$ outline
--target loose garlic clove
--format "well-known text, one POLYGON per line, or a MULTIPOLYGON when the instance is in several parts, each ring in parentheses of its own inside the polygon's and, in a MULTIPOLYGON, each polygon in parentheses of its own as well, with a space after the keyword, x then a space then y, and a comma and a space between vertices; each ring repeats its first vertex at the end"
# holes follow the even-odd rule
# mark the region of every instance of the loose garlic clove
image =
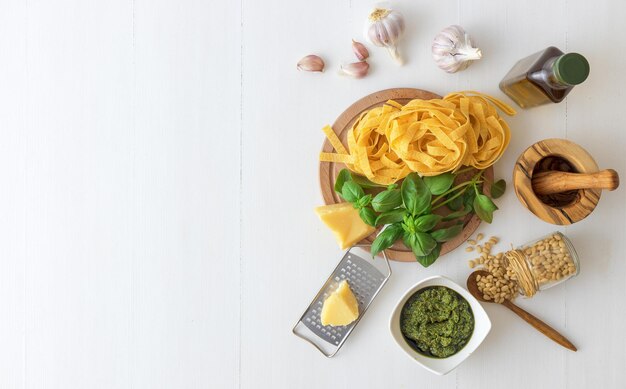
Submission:
POLYGON ((452 25, 441 31, 434 39, 432 46, 432 55, 438 66, 443 70, 449 73, 454 73, 458 71, 466 69, 474 60, 478 60, 482 57, 482 53, 480 49, 472 47, 472 42, 471 38, 462 27, 456 25, 452 25))
POLYGON ((352 48, 355 55, 360 61, 363 61, 369 57, 369 53, 366 47, 361 43, 354 40, 352 40, 352 48))
POLYGON ((316 72, 323 72, 325 64, 321 57, 314 55, 307 55, 299 61, 297 65, 297 69, 301 71, 316 72))
POLYGON ((349 76, 355 78, 362 78, 366 76, 369 70, 369 64, 364 61, 360 61, 362 62, 357 62, 344 65, 341 65, 341 73, 349 76))

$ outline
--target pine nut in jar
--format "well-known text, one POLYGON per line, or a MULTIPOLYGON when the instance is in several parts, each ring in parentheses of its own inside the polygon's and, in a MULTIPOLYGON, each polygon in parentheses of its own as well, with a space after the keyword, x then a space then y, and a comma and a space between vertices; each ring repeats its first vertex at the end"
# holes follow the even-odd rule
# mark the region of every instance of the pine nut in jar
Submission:
POLYGON ((518 286, 521 294, 527 297, 531 297, 539 291, 548 289, 565 281, 579 273, 579 258, 573 246, 568 238, 560 232, 553 233, 509 251, 504 254, 508 270, 518 286))
POLYGON ((519 295, 531 298, 538 291, 547 289, 564 281, 578 274, 579 270, 579 261, 575 250, 569 239, 559 232, 555 232, 546 236, 509 251, 504 252, 492 253, 492 246, 499 242, 498 237, 491 237, 487 243, 481 245, 477 242, 468 240, 470 251, 476 250, 481 256, 468 261, 469 268, 486 271, 490 274, 484 276, 478 275, 476 279, 478 288, 484 299, 498 303, 502 303, 506 300, 513 300, 519 295))

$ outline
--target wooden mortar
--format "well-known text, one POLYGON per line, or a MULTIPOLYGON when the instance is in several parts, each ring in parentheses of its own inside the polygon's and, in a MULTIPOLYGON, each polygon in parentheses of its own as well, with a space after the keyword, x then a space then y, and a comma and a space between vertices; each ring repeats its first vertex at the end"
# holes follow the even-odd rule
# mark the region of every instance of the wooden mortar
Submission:
POLYGON ((564 225, 572 224, 585 218, 594 210, 599 201, 602 189, 615 190, 619 184, 618 174, 612 168, 600 172, 596 163, 590 154, 577 144, 564 139, 547 139, 534 144, 524 151, 516 163, 513 172, 513 183, 516 194, 521 203, 539 218, 551 224, 564 225))

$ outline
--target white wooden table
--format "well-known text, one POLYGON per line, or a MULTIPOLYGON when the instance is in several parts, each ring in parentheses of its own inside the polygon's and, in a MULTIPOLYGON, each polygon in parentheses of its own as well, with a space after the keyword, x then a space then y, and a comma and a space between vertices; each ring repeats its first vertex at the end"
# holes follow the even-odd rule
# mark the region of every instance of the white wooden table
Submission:
MULTIPOLYGON (((562 104, 528 110, 509 120, 514 135, 508 151, 496 167, 496 175, 510 180, 515 158, 532 142, 553 136, 574 140, 594 155, 599 165, 626 174, 626 132, 624 128, 626 42, 623 38, 626 3, 617 0, 499 1, 405 1, 399 5, 407 19, 407 36, 401 48, 408 63, 398 68, 384 51, 370 46, 372 71, 365 80, 352 80, 335 75, 340 61, 352 61, 350 38, 359 39, 371 2, 343 0, 293 1, 121 0, 93 1, 0 0, 0 388, 8 388, 514 388, 624 388, 626 377, 626 190, 604 194, 597 210, 586 220, 561 230, 571 237, 582 259, 580 276, 520 304, 560 330, 580 348, 576 354, 558 347, 502 307, 486 305, 494 327, 478 351, 449 376, 437 377, 418 367, 394 344, 388 330, 388 317, 399 296, 421 278, 440 273, 462 283, 469 272, 463 249, 441 258, 427 270, 414 263, 393 263, 393 277, 338 355, 329 360, 291 333, 291 327, 342 254, 311 209, 323 201, 318 186, 318 152, 324 137, 320 130, 354 100, 374 91, 392 87, 416 87, 440 93, 473 89, 503 97, 496 84, 517 59, 551 45, 585 54, 591 64, 591 76, 562 104), (464 72, 451 76, 436 68, 430 56, 430 40, 442 27, 457 23, 467 28, 482 48, 485 58, 464 72), (325 57, 328 70, 322 74, 301 74, 294 69, 299 58, 313 52, 325 57)), ((482 226, 479 231, 500 236, 503 242, 519 244, 556 229, 526 212, 510 189, 500 201, 493 225, 482 226)))

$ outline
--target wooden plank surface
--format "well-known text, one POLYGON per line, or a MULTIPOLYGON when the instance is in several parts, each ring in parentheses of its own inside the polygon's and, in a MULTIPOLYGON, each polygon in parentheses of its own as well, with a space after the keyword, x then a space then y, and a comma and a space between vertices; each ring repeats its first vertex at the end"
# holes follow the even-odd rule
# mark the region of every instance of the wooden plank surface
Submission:
POLYGON ((626 175, 626 133, 621 122, 626 42, 619 38, 626 15, 626 3, 614 0, 500 1, 480 0, 404 1, 397 4, 407 18, 406 39, 400 48, 407 64, 399 68, 384 50, 369 45, 371 72, 366 79, 354 80, 336 75, 340 63, 353 61, 350 39, 361 39, 364 20, 372 3, 348 0, 304 2, 257 1, 223 2, 191 0, 29 1, 0 0, 0 218, 0 388, 399 388, 586 387, 621 388, 626 380, 626 260, 626 190, 603 193, 596 211, 579 223, 559 229, 571 238, 581 258, 580 276, 518 304, 558 330, 579 347, 577 354, 559 348, 503 307, 485 305, 494 327, 482 346, 454 372, 439 378, 418 367, 392 341, 387 322, 396 301, 411 286, 428 275, 443 274, 463 284, 470 255, 459 249, 425 270, 415 263, 392 263, 393 276, 336 358, 329 360, 291 333, 291 327, 342 255, 331 236, 311 210, 323 202, 318 183, 318 153, 325 136, 320 130, 357 99, 378 90, 396 87, 422 88, 439 94, 472 88, 507 100, 496 85, 517 59, 551 45, 585 54, 591 65, 591 76, 561 104, 524 111, 509 121, 513 134, 510 148, 495 168, 495 176, 507 179, 509 186, 491 225, 481 225, 480 232, 501 237, 500 249, 524 243, 557 229, 524 210, 511 189, 514 160, 531 144, 544 138, 567 138, 591 153, 601 169, 612 168, 626 175), (431 41, 436 32, 452 23, 464 26, 481 46, 484 58, 462 73, 450 75, 436 68, 430 54, 431 41), (323 55, 328 69, 320 75, 297 72, 294 66, 303 55, 323 55))

